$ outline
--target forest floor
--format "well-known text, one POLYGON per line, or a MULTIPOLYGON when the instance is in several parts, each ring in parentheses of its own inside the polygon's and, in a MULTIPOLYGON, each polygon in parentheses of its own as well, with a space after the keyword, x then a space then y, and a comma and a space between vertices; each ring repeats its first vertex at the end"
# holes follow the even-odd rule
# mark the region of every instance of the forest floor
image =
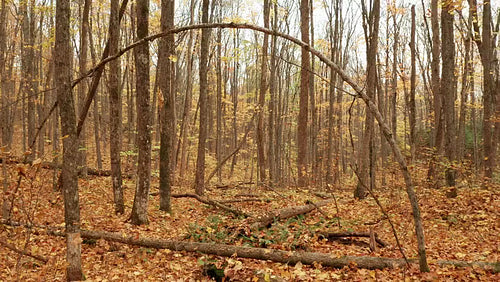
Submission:
MULTIPOLYGON (((82 246, 82 264, 87 281, 206 281, 211 279, 203 274, 204 265, 212 264, 222 269, 232 281, 336 281, 340 280, 359 281, 468 281, 473 280, 500 281, 500 275, 477 268, 438 267, 434 262, 440 260, 500 262, 500 184, 484 188, 471 176, 462 181, 456 198, 447 198, 448 189, 429 188, 425 181, 426 168, 417 166, 412 168, 424 222, 428 256, 431 272, 422 274, 414 264, 408 269, 367 270, 351 265, 342 269, 336 269, 319 265, 291 265, 251 259, 230 258, 194 253, 152 249, 102 241, 84 240, 82 246)), ((159 211, 159 195, 150 195, 149 210, 149 224, 137 227, 127 222, 132 204, 135 185, 133 179, 124 179, 126 206, 126 215, 114 215, 112 187, 110 177, 90 176, 79 181, 82 229, 112 231, 128 235, 186 241, 209 242, 254 246, 285 250, 321 252, 340 257, 345 255, 402 258, 389 224, 372 198, 360 201, 353 198, 354 179, 345 181, 344 186, 333 189, 337 204, 332 203, 310 213, 274 223, 271 227, 248 233, 236 231, 247 230, 249 222, 191 198, 172 199, 173 213, 169 214, 159 211), (370 226, 374 228, 380 238, 390 244, 371 253, 367 237, 339 242, 325 240, 318 236, 319 230, 367 232, 370 226)), ((22 250, 49 258, 46 264, 27 256, 22 256, 0 245, 0 281, 63 281, 65 273, 65 238, 50 235, 42 228, 13 227, 0 224, 0 239, 22 250)), ((36 167, 8 165, 11 189, 16 186, 18 175, 23 175, 14 203, 13 220, 64 228, 63 198, 59 192, 54 192, 52 186, 53 171, 36 167)), ((269 210, 287 206, 304 205, 306 200, 318 201, 315 191, 325 192, 324 188, 298 189, 290 188, 272 190, 251 184, 219 188, 211 187, 207 193, 209 199, 234 199, 248 193, 266 201, 232 203, 231 206, 252 214, 261 214, 269 210)), ((412 214, 403 183, 398 171, 382 173, 387 184, 376 189, 376 193, 391 219, 407 256, 413 258, 417 256, 412 214)), ((172 193, 192 193, 192 188, 175 186, 172 193)), ((158 192, 158 183, 154 178, 151 192, 158 192)))

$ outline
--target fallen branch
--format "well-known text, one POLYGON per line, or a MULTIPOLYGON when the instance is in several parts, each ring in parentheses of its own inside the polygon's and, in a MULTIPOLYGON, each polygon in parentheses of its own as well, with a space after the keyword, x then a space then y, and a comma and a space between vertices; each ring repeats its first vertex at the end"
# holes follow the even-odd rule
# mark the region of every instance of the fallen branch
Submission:
POLYGON ((319 207, 324 206, 328 204, 333 200, 330 199, 328 200, 324 200, 316 203, 299 206, 288 207, 270 212, 262 216, 258 217, 252 225, 252 229, 256 229, 265 227, 271 224, 276 219, 285 219, 310 212, 315 209, 319 207))
MULTIPOLYGON (((370 238, 370 233, 368 232, 330 232, 326 231, 324 232, 319 232, 319 235, 330 240, 336 240, 347 237, 363 237, 370 238)), ((385 247, 389 244, 379 238, 377 234, 375 232, 375 239, 376 241, 380 246, 385 247)))
POLYGON ((174 198, 193 198, 203 203, 220 208, 221 209, 227 211, 236 215, 237 216, 251 217, 252 216, 242 211, 235 209, 232 208, 228 206, 213 200, 211 200, 205 197, 194 194, 190 194, 188 193, 186 194, 172 194, 171 197, 174 198))
POLYGON ((252 198, 243 198, 241 199, 233 199, 221 200, 217 200, 217 202, 222 203, 229 203, 246 202, 256 202, 254 201, 263 202, 269 202, 272 200, 270 199, 252 198))
POLYGON ((1 245, 19 254, 31 257, 44 263, 44 264, 48 262, 48 259, 42 256, 34 254, 32 254, 24 250, 21 250, 17 248, 13 245, 6 242, 2 240, 0 240, 0 245, 1 245))
MULTIPOLYGON (((93 168, 88 167, 87 170, 87 175, 104 176, 111 176, 111 170, 101 170, 93 168)), ((49 169, 59 169, 63 168, 61 164, 55 164, 52 162, 42 162, 39 164, 42 168, 49 169)), ((27 164, 28 162, 22 159, 16 158, 10 158, 6 160, 7 165, 8 164, 27 164)), ((122 177, 130 179, 134 177, 134 175, 132 174, 123 174, 122 172, 122 177)))
MULTIPOLYGON (((81 231, 82 238, 99 240, 99 239, 131 245, 159 249, 169 249, 175 251, 182 251, 193 252, 228 257, 249 258, 291 264, 301 263, 310 265, 315 264, 337 268, 342 268, 350 265, 354 263, 358 268, 371 269, 380 269, 404 267, 406 263, 404 259, 362 256, 350 256, 336 257, 329 254, 313 252, 297 252, 229 245, 222 244, 176 241, 153 238, 138 238, 134 236, 124 236, 123 233, 118 233, 99 231, 81 231)), ((437 261, 436 264, 440 266, 471 267, 476 267, 496 273, 500 272, 500 263, 453 261, 437 261)), ((49 234, 59 236, 65 236, 65 233, 53 231, 49 234)), ((410 259, 410 263, 418 263, 417 259, 410 259)))

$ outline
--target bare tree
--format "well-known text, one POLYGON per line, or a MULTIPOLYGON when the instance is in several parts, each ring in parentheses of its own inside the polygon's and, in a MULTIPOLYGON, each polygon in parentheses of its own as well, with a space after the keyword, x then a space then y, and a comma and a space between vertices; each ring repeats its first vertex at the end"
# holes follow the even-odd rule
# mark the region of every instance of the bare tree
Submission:
POLYGON ((83 279, 81 264, 80 214, 79 206, 78 185, 77 165, 78 157, 78 142, 76 128, 76 117, 74 101, 71 84, 71 66, 72 56, 70 40, 70 1, 64 0, 56 0, 56 25, 54 54, 58 54, 54 57, 55 65, 55 81, 58 86, 56 89, 61 121, 61 134, 66 137, 63 140, 62 186, 64 197, 64 205, 66 232, 67 260, 66 274, 68 281, 78 281, 83 279))
MULTIPOLYGON (((264 111, 265 95, 268 88, 267 77, 267 68, 268 56, 267 58, 269 35, 264 33, 261 58, 260 81, 259 95, 258 100, 259 111, 257 123, 257 153, 260 181, 265 183, 266 177, 266 166, 265 153, 264 134, 264 111)), ((269 0, 264 0, 264 14, 263 12, 264 20, 264 27, 269 29, 269 21, 270 7, 269 0)))
MULTIPOLYGON (((198 145, 198 150, 196 166, 195 187, 196 194, 200 195, 204 194, 205 153, 206 145, 208 120, 208 79, 207 75, 208 69, 208 58, 210 35, 210 29, 203 29, 201 38, 200 51, 199 73, 200 79, 199 107, 200 109, 199 128, 198 145)), ((202 23, 208 23, 209 6, 210 0, 202 0, 202 23)))
MULTIPOLYGON (((149 44, 144 44, 135 48, 136 89, 137 121, 138 163, 136 188, 131 217, 131 222, 137 225, 144 224, 148 222, 147 210, 150 185, 151 169, 151 134, 150 130, 151 122, 150 95, 150 85, 149 80, 150 76, 149 51, 149 44)), ((138 40, 148 36, 149 20, 149 0, 136 0, 136 17, 137 21, 136 34, 138 40)))
MULTIPOLYGON (((80 2, 83 6, 81 13, 80 39, 79 70, 80 76, 84 75, 87 69, 88 51, 88 42, 89 16, 90 10, 91 0, 81 0, 80 2)), ((81 171, 83 175, 87 175, 87 161, 86 128, 87 127, 83 126, 79 135, 79 164, 81 171)), ((86 92, 88 87, 85 80, 85 83, 80 83, 78 86, 78 109, 77 113, 79 114, 84 109, 86 92)))
MULTIPOLYGON (((308 164, 307 155, 308 143, 308 107, 310 75, 309 76, 310 64, 310 56, 308 51, 302 47, 301 56, 300 94, 299 97, 299 110, 297 128, 297 145, 298 149, 297 160, 298 184, 299 187, 305 187, 308 183, 308 170, 307 172, 308 164)), ((310 15, 309 10, 309 0, 301 0, 300 5, 300 20, 301 40, 304 42, 309 43, 309 19, 310 15)))
MULTIPOLYGON (((32 143, 35 137, 35 120, 36 116, 35 107, 35 91, 33 83, 34 79, 34 27, 32 24, 34 15, 33 8, 33 4, 31 1, 21 1, 20 6, 22 33, 21 64, 21 84, 20 88, 22 89, 23 97, 27 99, 28 103, 27 112, 27 138, 28 144, 32 143), (28 12, 28 2, 31 4, 28 12)), ((35 155, 32 151, 28 156, 28 160, 33 160, 35 155)))
MULTIPOLYGON (((456 150, 455 152, 456 144, 455 113, 455 93, 456 89, 455 66, 454 26, 453 25, 454 17, 453 4, 448 1, 442 1, 441 22, 441 36, 443 45, 441 50, 442 58, 442 75, 440 91, 443 99, 442 108, 442 112, 444 117, 445 139, 444 148, 446 157, 450 163, 455 160, 456 150)), ((451 164, 446 170, 446 181, 449 186, 455 186, 455 172, 451 164)))
MULTIPOLYGON (((370 99, 374 99, 377 88, 377 72, 376 61, 378 46, 378 39, 380 16, 380 0, 374 0, 369 14, 368 14, 363 0, 362 5, 364 12, 366 22, 365 26, 365 37, 367 45, 367 87, 366 91, 367 95, 370 99)), ((365 126, 364 132, 362 138, 359 159, 359 182, 354 193, 355 198, 363 199, 368 195, 367 186, 369 184, 369 188, 373 188, 374 178, 373 172, 374 160, 374 116, 368 111, 366 111, 365 126)))
POLYGON ((415 20, 415 5, 412 5, 411 10, 411 33, 410 38, 411 60, 410 88, 409 107, 409 115, 410 137, 410 141, 411 155, 412 159, 415 159, 416 145, 416 107, 415 103, 416 87, 416 52, 415 39, 416 35, 415 20))
POLYGON ((494 45, 492 38, 492 31, 493 27, 491 11, 491 4, 489 0, 484 1, 483 5, 482 26, 482 33, 480 39, 480 31, 478 22, 477 7, 477 0, 469 0, 470 12, 473 18, 474 36, 474 40, 478 47, 483 69, 483 143, 484 165, 484 176, 486 181, 489 181, 493 176, 495 165, 496 150, 494 132, 495 124, 493 120, 496 106, 495 101, 495 88, 499 91, 494 82, 493 71, 494 63, 495 59, 493 55, 494 45))
MULTIPOLYGON (((160 209, 169 212, 171 211, 170 197, 171 191, 172 155, 174 142, 175 132, 174 128, 175 124, 174 95, 175 88, 174 85, 174 73, 175 69, 174 58, 174 35, 171 34, 161 39, 159 53, 159 68, 162 75, 159 79, 159 84, 163 99, 163 105, 161 105, 160 124, 161 124, 160 165, 160 209)), ((161 5, 161 30, 165 31, 174 27, 174 14, 175 0, 162 0, 161 5)))
MULTIPOLYGON (((121 99, 121 85, 120 81, 121 77, 121 73, 120 58, 110 63, 109 70, 109 80, 110 131, 110 152, 113 192, 114 197, 115 213, 124 214, 124 205, 121 170, 121 159, 120 155, 121 149, 121 141, 122 133, 121 126, 122 122, 121 99)), ((120 33, 119 0, 111 0, 110 12, 109 37, 109 48, 111 55, 117 52, 119 48, 120 33)), ((95 106, 98 101, 94 101, 95 106)))

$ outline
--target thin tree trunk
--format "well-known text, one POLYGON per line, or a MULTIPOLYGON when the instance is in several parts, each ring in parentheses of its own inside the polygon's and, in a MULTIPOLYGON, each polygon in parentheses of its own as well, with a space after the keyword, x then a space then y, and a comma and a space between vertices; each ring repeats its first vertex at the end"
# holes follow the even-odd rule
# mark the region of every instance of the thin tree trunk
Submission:
POLYGON ((10 149, 8 134, 9 114, 10 110, 7 106, 9 103, 8 95, 6 90, 7 86, 6 71, 5 72, 6 52, 7 47, 6 40, 6 26, 7 22, 6 18, 7 12, 6 0, 2 0, 0 8, 0 81, 1 101, 2 111, 0 111, 0 123, 2 143, 1 144, 2 146, 6 146, 6 149, 10 149))
MULTIPOLYGON (((187 69, 186 78, 186 90, 185 94, 182 120, 180 132, 179 141, 180 145, 177 146, 177 159, 180 153, 180 159, 179 173, 180 179, 183 179, 185 171, 187 171, 188 167, 187 158, 189 141, 188 140, 188 136, 190 132, 190 113, 192 105, 192 94, 193 80, 192 76, 193 64, 193 50, 194 32, 189 30, 189 36, 187 48, 186 59, 186 65, 187 69)), ((194 24, 194 14, 195 0, 191 0, 190 9, 190 24, 194 24)))
MULTIPOLYGON (((309 53, 306 48, 302 48, 301 53, 300 89, 299 102, 299 111, 297 125, 297 147, 298 151, 297 156, 297 162, 298 184, 299 187, 305 187, 308 183, 308 161, 307 157, 308 145, 308 110, 309 88, 310 78, 309 74, 310 66, 310 58, 309 53)), ((301 40, 304 42, 309 43, 309 0, 300 0, 300 18, 301 40)))
MULTIPOLYGON (((144 44, 135 48, 136 86, 137 128, 138 156, 137 177, 136 188, 131 217, 131 222, 136 225, 139 225, 148 223, 148 218, 147 211, 150 185, 151 169, 151 135, 150 131, 151 121, 150 96, 150 80, 149 69, 150 69, 149 44, 144 44)), ((137 22, 136 31, 137 41, 148 36, 149 22, 149 0, 136 0, 136 16, 137 22)))
POLYGON ((455 101, 456 81, 454 71, 455 73, 455 55, 454 32, 453 23, 454 19, 452 3, 443 1, 441 15, 441 35, 443 47, 442 50, 442 68, 441 91, 443 100, 442 109, 445 121, 444 126, 445 130, 444 145, 445 155, 450 163, 445 172, 448 186, 455 186, 455 171, 452 167, 452 162, 455 161, 456 149, 455 108, 455 101))
MULTIPOLYGON (((121 126, 122 124, 122 120, 121 89, 121 85, 120 81, 121 75, 121 62, 119 59, 110 63, 108 80, 109 82, 109 95, 110 131, 110 154, 114 203, 115 213, 122 214, 124 213, 124 204, 121 169, 121 155, 120 157, 122 141, 121 142, 122 134, 121 126)), ((120 32, 119 7, 119 0, 112 0, 110 9, 109 36, 109 50, 111 54, 117 52, 119 48, 120 32)), ((98 102, 94 99, 94 105, 98 102)), ((97 109, 96 105, 94 108, 97 109)))
MULTIPOLYGON (((36 116, 35 107, 35 99, 34 94, 35 92, 33 83, 34 79, 34 47, 33 49, 34 42, 33 40, 34 32, 32 31, 31 18, 34 17, 33 11, 28 12, 28 1, 21 1, 20 6, 22 33, 21 66, 21 85, 20 87, 24 97, 27 99, 27 140, 28 144, 32 144, 35 134, 35 120, 36 116)), ((35 156, 34 152, 30 152, 27 156, 28 161, 32 161, 35 156)), ((26 145, 22 146, 26 148, 26 145)))
MULTIPOLYGON (((221 163, 223 154, 222 149, 223 144, 222 135, 223 131, 222 124, 222 114, 223 109, 222 100, 222 91, 223 93, 222 84, 222 30, 219 29, 217 32, 216 47, 217 45, 216 71, 217 75, 216 82, 217 87, 216 102, 216 150, 217 166, 220 168, 217 170, 218 183, 222 182, 222 166, 220 167, 219 166, 221 163)), ((222 21, 222 6, 219 2, 218 13, 218 21, 222 21)))
MULTIPOLYGON (((261 59, 260 80, 260 84, 258 100, 258 104, 259 112, 257 122, 257 155, 260 181, 263 183, 266 181, 266 168, 264 136, 264 109, 265 97, 268 86, 267 81, 267 74, 268 48, 269 34, 264 34, 262 49, 261 59)), ((269 19, 270 9, 269 0, 264 0, 264 27, 269 29, 269 19)))
MULTIPOLYGON (((199 69, 200 83, 199 104, 200 108, 199 129, 197 157, 195 181, 195 190, 197 195, 203 195, 205 189, 204 185, 205 169, 205 156, 207 133, 208 119, 208 79, 207 75, 208 69, 208 58, 210 35, 210 29, 202 29, 202 34, 200 48, 200 58, 199 69)), ((208 16, 210 0, 202 0, 202 23, 208 23, 208 16)))
POLYGON ((58 86, 56 89, 61 121, 61 134, 66 137, 63 140, 63 152, 62 185, 64 197, 64 207, 66 231, 67 260, 66 275, 68 281, 79 281, 83 279, 81 264, 80 214, 78 190, 78 177, 77 173, 78 151, 78 141, 76 129, 76 117, 74 101, 71 84, 71 63, 72 57, 70 41, 70 1, 64 0, 56 0, 56 18, 55 45, 54 54, 58 55, 54 57, 55 63, 55 81, 58 86))
MULTIPOLYGON (((371 189, 373 189, 374 177, 373 173, 374 171, 374 161, 374 117, 370 111, 366 111, 365 123, 365 127, 361 143, 359 158, 359 182, 354 192, 354 196, 359 199, 364 199, 368 194, 367 187, 364 185, 369 185, 371 189)), ((367 89, 366 94, 372 101, 375 97, 375 94, 377 90, 377 75, 376 56, 378 48, 378 38, 380 15, 380 0, 375 0, 369 16, 363 3, 365 17, 368 22, 365 30, 367 46, 367 89)))
MULTIPOLYGON (((434 134, 434 147, 436 148, 438 156, 443 151, 444 137, 442 109, 442 97, 440 88, 441 86, 441 81, 439 68, 440 64, 440 48, 441 43, 440 38, 438 7, 438 0, 431 0, 431 18, 432 40, 432 44, 431 81, 431 85, 434 98, 434 114, 433 118, 434 134)), ((434 177, 435 172, 432 172, 431 177, 434 177)))
MULTIPOLYGON (((80 42, 79 72, 81 77, 86 73, 88 56, 88 40, 89 18, 91 0, 81 0, 83 4, 83 10, 81 16, 80 42)), ((82 169, 81 171, 82 175, 87 176, 87 143, 86 139, 87 135, 86 128, 83 124, 81 131, 79 134, 79 165, 82 169)), ((86 81, 79 84, 78 87, 78 106, 77 115, 82 111, 85 104, 85 97, 87 90, 87 86, 86 81)))
MULTIPOLYGON (((175 69, 174 56, 174 35, 171 34, 161 39, 159 53, 159 68, 162 76, 159 81, 159 85, 163 100, 163 105, 161 105, 160 123, 161 125, 160 137, 161 141, 160 146, 160 210, 171 212, 171 207, 170 198, 171 192, 172 166, 174 147, 173 149, 175 132, 174 128, 175 124, 174 99, 175 81, 174 76, 175 69)), ((174 14, 175 0, 162 0, 161 5, 161 28, 163 32, 174 27, 174 14)))
POLYGON ((415 26, 415 5, 412 5, 411 10, 411 33, 410 37, 411 61, 410 87, 409 108, 410 143, 412 161, 416 159, 415 152, 416 154, 416 107, 415 103, 416 87, 416 56, 415 39, 416 35, 415 26))

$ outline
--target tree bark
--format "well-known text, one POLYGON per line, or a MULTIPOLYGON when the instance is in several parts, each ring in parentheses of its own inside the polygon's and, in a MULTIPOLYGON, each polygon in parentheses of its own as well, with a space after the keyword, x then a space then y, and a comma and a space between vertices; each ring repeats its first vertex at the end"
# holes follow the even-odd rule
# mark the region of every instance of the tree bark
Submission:
MULTIPOLYGON (((179 177, 183 180, 185 171, 188 169, 187 159, 188 151, 188 135, 190 132, 190 120, 191 116, 190 113, 192 105, 193 79, 192 75, 193 65, 193 52, 194 30, 189 31, 189 35, 186 54, 186 66, 187 70, 186 75, 186 87, 184 100, 184 104, 182 116, 182 121, 180 130, 180 134, 177 148, 176 159, 180 153, 179 177)), ((190 7, 190 25, 194 24, 194 16, 195 0, 191 0, 190 7)))
MULTIPOLYGON (((20 87, 23 94, 23 98, 27 99, 27 141, 29 145, 34 141, 35 131, 35 120, 36 116, 35 107, 35 98, 34 96, 35 92, 33 83, 34 79, 34 37, 34 31, 32 31, 31 19, 35 16, 33 11, 28 12, 28 1, 21 1, 20 4, 21 21, 23 38, 21 52, 21 85, 20 87)), ((31 162, 35 156, 34 152, 29 152, 27 159, 31 162)))
MULTIPOLYGON (((208 58, 210 34, 210 29, 202 29, 202 32, 200 48, 200 59, 199 74, 200 80, 199 105, 200 109, 199 128, 198 144, 195 183, 195 192, 199 195, 203 195, 205 189, 204 185, 205 163, 205 155, 207 134, 208 118, 208 76, 208 58)), ((208 16, 210 0, 203 0, 202 5, 202 23, 208 23, 208 16)))
MULTIPOLYGON (((257 154, 259 173, 260 180, 263 184, 266 180, 266 168, 264 136, 264 111, 265 97, 268 87, 267 78, 268 74, 267 70, 268 52, 268 47, 269 35, 264 33, 261 58, 260 80, 260 84, 258 100, 258 106, 259 112, 257 122, 257 141, 257 154)), ((264 0, 263 8, 264 26, 265 28, 269 28, 269 17, 270 11, 269 0, 264 0)))
POLYGON ((492 25, 491 5, 490 1, 484 1, 482 20, 482 35, 479 39, 479 28, 477 10, 477 4, 476 0, 469 0, 470 9, 470 13, 473 17, 474 39, 479 50, 482 66, 483 64, 483 146, 484 168, 484 177, 486 182, 489 182, 493 176, 495 165, 495 154, 494 129, 495 125, 494 121, 495 103, 495 84, 493 75, 494 65, 493 47, 492 36, 492 25))
POLYGON ((441 42, 440 38, 438 6, 438 0, 431 0, 431 18, 432 40, 432 51, 431 74, 431 86, 434 98, 434 114, 432 123, 434 127, 434 145, 438 154, 441 154, 443 149, 443 129, 442 106, 441 89, 440 91, 441 81, 439 68, 440 64, 440 48, 441 42))
POLYGON ((416 51, 415 40, 416 34, 415 25, 415 5, 412 5, 411 10, 411 33, 410 37, 411 61, 410 89, 409 105, 409 115, 410 137, 410 141, 411 155, 413 161, 416 157, 415 155, 416 151, 416 107, 415 103, 416 87, 416 51))
MULTIPOLYGON (((354 192, 355 198, 364 199, 369 194, 365 187, 362 183, 369 185, 370 189, 373 189, 374 177, 373 173, 374 171, 373 167, 374 165, 373 159, 374 151, 374 119, 373 115, 370 111, 366 111, 365 123, 365 127, 361 143, 361 147, 359 151, 359 173, 360 179, 354 192)), ((372 100, 374 100, 377 89, 377 67, 376 62, 378 47, 378 39, 380 16, 380 0, 374 0, 369 16, 366 10, 364 12, 367 23, 365 30, 367 50, 367 77, 366 81, 367 85, 366 92, 367 96, 372 100)))
POLYGON ((9 127, 9 123, 10 117, 9 118, 10 109, 6 106, 9 104, 8 91, 6 91, 7 85, 6 73, 5 69, 6 61, 6 52, 7 46, 6 41, 7 9, 6 0, 1 0, 0 13, 0 81, 1 101, 2 111, 0 111, 0 124, 2 142, 1 145, 6 147, 6 149, 10 149, 9 127))
MULTIPOLYGON (((79 73, 82 75, 86 72, 88 61, 88 44, 89 16, 90 10, 91 0, 80 0, 83 5, 81 16, 80 35, 79 33, 80 39, 79 73)), ((83 124, 80 134, 79 132, 79 166, 82 167, 82 173, 85 177, 87 174, 86 168, 87 168, 87 143, 86 139, 87 137, 86 128, 83 124)), ((85 97, 87 90, 87 83, 80 83, 78 86, 78 94, 77 99, 78 103, 77 110, 78 115, 83 108, 85 104, 85 97)))
MULTIPOLYGON (((301 53, 300 89, 299 102, 299 111, 297 125, 297 147, 298 151, 297 156, 297 162, 298 184, 299 187, 305 187, 308 183, 308 161, 307 157, 308 141, 308 110, 309 88, 309 83, 310 58, 309 53, 306 48, 302 48, 301 53)), ((300 0, 300 20, 301 40, 307 44, 309 44, 309 0, 300 0)))
MULTIPOLYGON (((110 152, 111 168, 115 213, 120 214, 124 214, 124 204, 121 169, 121 156, 120 156, 122 141, 121 142, 122 134, 122 119, 121 86, 120 77, 121 79, 121 64, 119 59, 110 63, 109 72, 109 95, 110 130, 110 152)), ((111 54, 115 53, 119 49, 120 31, 119 8, 119 0, 112 0, 110 9, 109 38, 109 51, 111 54)), ((95 99, 94 104, 98 103, 95 99)))
POLYGON ((442 4, 441 21, 441 35, 443 47, 442 48, 442 66, 441 93, 443 100, 442 107, 442 111, 444 118, 444 127, 445 131, 444 144, 445 155, 449 163, 445 171, 447 186, 455 186, 455 171, 452 167, 452 162, 455 161, 456 149, 455 108, 455 93, 456 89, 455 68, 455 58, 454 29, 453 24, 454 18, 453 3, 444 0, 442 4))
MULTIPOLYGON (((151 120, 150 97, 150 85, 149 81, 150 77, 149 73, 150 67, 149 48, 149 44, 143 44, 135 49, 136 85, 137 129, 138 155, 137 178, 136 188, 131 217, 131 222, 136 225, 139 225, 148 223, 148 217, 147 212, 151 172, 151 120)), ((136 0, 136 15, 137 21, 136 32, 137 39, 140 40, 148 36, 149 20, 149 0, 136 0)))
POLYGON ((66 275, 68 281, 78 281, 83 279, 81 264, 80 216, 79 203, 77 170, 78 152, 78 140, 76 130, 76 117, 74 101, 71 84, 71 66, 72 56, 70 40, 70 1, 64 0, 56 0, 56 20, 55 43, 54 54, 58 55, 54 57, 55 63, 55 81, 57 86, 56 90, 60 113, 61 123, 61 133, 63 137, 63 152, 62 185, 64 197, 64 208, 66 232, 67 260, 66 275))
MULTIPOLYGON (((174 34, 171 34, 161 39, 159 53, 159 65, 161 76, 159 79, 159 85, 163 100, 163 105, 160 104, 161 118, 160 123, 161 127, 160 160, 160 210, 171 212, 170 196, 171 192, 172 166, 172 156, 175 133, 174 90, 175 92, 174 81, 175 62, 174 57, 174 34)), ((161 5, 161 28, 163 32, 174 27, 174 14, 175 0, 162 0, 161 5)))

